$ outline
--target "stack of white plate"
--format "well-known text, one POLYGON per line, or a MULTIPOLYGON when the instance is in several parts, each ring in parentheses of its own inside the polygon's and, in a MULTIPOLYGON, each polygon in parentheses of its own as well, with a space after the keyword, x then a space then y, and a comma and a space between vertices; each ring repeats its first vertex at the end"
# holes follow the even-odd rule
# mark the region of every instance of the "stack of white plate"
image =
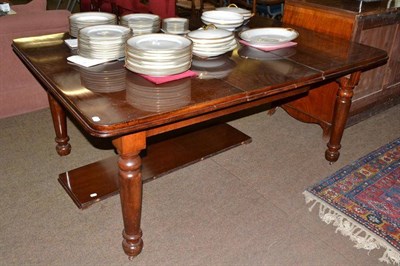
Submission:
POLYGON ((166 33, 175 34, 185 34, 189 32, 189 20, 186 18, 180 18, 176 17, 178 18, 167 18, 163 20, 162 24, 162 28, 161 30, 166 33))
POLYGON ((173 81, 158 85, 146 80, 138 75, 129 75, 127 80, 126 97, 127 102, 138 109, 149 112, 164 112, 178 109, 190 103, 191 99, 191 79, 189 78, 173 81))
POLYGON ((193 54, 200 57, 211 57, 220 55, 233 50, 237 47, 237 42, 234 36, 233 32, 222 29, 210 29, 204 30, 200 29, 191 32, 186 36, 193 41, 193 54))
POLYGON ((137 13, 135 14, 129 14, 121 17, 121 19, 120 24, 127 27, 131 28, 133 35, 138 35, 152 33, 156 33, 160 31, 160 18, 158 15, 142 13, 137 13))
POLYGON ((192 41, 182 36, 169 34, 156 33, 154 34, 150 34, 135 36, 131 38, 127 41, 125 61, 126 68, 134 72, 151 76, 166 76, 184 72, 190 68, 192 56, 192 41))
POLYGON ((246 30, 239 33, 239 37, 248 43, 252 46, 258 48, 265 48, 273 46, 281 45, 289 42, 297 38, 299 34, 295 30, 290 28, 270 27, 260 28, 246 30))
POLYGON ((80 29, 88 26, 101 25, 113 25, 117 24, 117 18, 115 14, 113 14, 102 12, 81 12, 83 13, 78 13, 74 14, 69 17, 70 35, 73 37, 78 37, 78 33, 80 29))
POLYGON ((103 93, 108 93, 120 91, 125 90, 126 86, 126 76, 127 72, 123 65, 123 62, 119 61, 113 61, 115 62, 106 63, 91 67, 87 68, 85 67, 80 67, 79 70, 81 78, 82 85, 94 92, 103 93))
POLYGON ((236 5, 230 5, 226 7, 219 7, 215 9, 218 11, 225 11, 234 12, 239 14, 242 15, 245 21, 249 20, 253 15, 250 10, 245 9, 237 7, 236 5))
POLYGON ((80 30, 78 37, 78 54, 82 56, 87 58, 98 59, 102 59, 113 60, 121 58, 125 56, 125 46, 126 42, 131 36, 130 29, 122 26, 116 25, 99 25, 97 26, 92 26, 86 27, 80 30))
POLYGON ((234 30, 242 25, 244 21, 244 17, 240 14, 235 12, 227 11, 222 11, 214 10, 210 11, 202 12, 201 21, 207 25, 213 24, 214 25, 218 28, 234 31, 234 30))

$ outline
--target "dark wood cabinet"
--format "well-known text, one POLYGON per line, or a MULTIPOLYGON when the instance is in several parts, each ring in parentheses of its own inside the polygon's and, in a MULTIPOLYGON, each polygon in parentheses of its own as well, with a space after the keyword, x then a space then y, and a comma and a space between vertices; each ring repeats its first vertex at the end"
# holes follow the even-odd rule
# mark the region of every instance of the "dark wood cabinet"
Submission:
MULTIPOLYGON (((361 2, 357 0, 286 0, 283 18, 284 23, 302 27, 326 34, 337 36, 346 40, 350 40, 385 50, 389 56, 389 60, 387 64, 372 70, 362 73, 361 80, 355 90, 350 113, 349 124, 353 124, 376 113, 400 102, 400 0, 388 0, 373 2, 361 2)), ((320 123, 326 133, 329 132, 333 110, 325 107, 323 103, 334 101, 338 85, 334 83, 327 83, 326 85, 311 92, 309 97, 295 101, 283 106, 289 113, 306 122, 320 123)))

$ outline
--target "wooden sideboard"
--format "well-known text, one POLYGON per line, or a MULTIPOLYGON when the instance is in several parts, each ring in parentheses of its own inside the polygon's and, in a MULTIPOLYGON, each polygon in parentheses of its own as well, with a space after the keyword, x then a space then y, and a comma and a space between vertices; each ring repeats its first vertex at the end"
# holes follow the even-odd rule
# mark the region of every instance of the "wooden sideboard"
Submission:
MULTIPOLYGON (((400 102, 400 0, 386 0, 374 2, 361 2, 357 0, 286 0, 284 9, 283 22, 286 26, 289 24, 302 27, 323 33, 382 49, 388 52, 389 60, 387 64, 362 74, 361 81, 355 90, 352 105, 350 112, 349 124, 353 124, 374 114, 390 107, 400 102)), ((292 102, 283 106, 288 113, 307 122, 317 123, 321 125, 326 135, 329 131, 333 114, 330 102, 335 101, 338 84, 330 82, 310 92, 309 97, 292 102)))

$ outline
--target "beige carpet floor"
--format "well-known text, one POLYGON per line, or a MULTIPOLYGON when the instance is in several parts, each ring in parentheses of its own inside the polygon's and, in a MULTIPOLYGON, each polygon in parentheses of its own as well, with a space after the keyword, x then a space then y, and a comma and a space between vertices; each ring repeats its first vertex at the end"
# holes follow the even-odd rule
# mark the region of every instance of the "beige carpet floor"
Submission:
POLYGON ((369 252, 353 248, 353 244, 345 237, 335 233, 333 227, 320 221, 316 212, 310 213, 305 205, 302 193, 306 188, 351 162, 392 140, 400 136, 400 104, 347 129, 342 142, 343 146, 339 161, 331 165, 322 157, 327 143, 321 138, 322 130, 317 126, 298 122, 279 109, 272 117, 263 112, 233 121, 230 123, 253 138, 252 143, 235 148, 160 178, 144 185, 142 225, 144 245, 143 253, 133 261, 129 261, 122 251, 121 240, 122 221, 118 195, 110 198, 82 211, 78 209, 57 181, 58 173, 110 156, 115 151, 93 146, 72 123, 68 123, 73 153, 66 157, 59 157, 54 150, 54 134, 48 109, 20 116, 0 120, 0 233, 0 265, 201 265, 379 265, 378 258, 383 254, 382 250, 369 252))

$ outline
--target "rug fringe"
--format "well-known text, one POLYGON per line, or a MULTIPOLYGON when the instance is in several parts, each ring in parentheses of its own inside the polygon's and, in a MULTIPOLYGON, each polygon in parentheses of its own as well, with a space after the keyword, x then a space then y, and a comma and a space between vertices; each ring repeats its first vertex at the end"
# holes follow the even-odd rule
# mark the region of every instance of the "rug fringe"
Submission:
POLYGON ((306 204, 313 203, 309 208, 310 213, 317 204, 319 207, 319 218, 327 224, 331 224, 336 227, 335 233, 340 232, 342 235, 347 236, 354 242, 357 249, 365 249, 370 251, 374 249, 380 249, 381 247, 385 249, 383 256, 378 260, 390 264, 395 264, 400 265, 400 252, 375 234, 349 217, 326 203, 308 191, 304 191, 303 194, 305 198, 306 204))

